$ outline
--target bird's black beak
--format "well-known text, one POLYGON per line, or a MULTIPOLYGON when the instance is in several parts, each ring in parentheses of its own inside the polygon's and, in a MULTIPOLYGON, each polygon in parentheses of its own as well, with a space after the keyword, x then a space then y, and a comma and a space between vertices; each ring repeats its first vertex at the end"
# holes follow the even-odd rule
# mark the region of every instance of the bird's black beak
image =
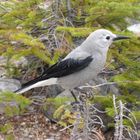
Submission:
POLYGON ((117 35, 113 40, 114 41, 126 39, 130 39, 130 37, 126 36, 117 35))

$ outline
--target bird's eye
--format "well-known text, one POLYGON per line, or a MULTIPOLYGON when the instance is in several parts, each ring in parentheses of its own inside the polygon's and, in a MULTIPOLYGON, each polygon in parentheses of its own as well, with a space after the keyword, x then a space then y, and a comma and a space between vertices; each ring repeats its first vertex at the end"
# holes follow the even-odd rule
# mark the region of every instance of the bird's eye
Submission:
POLYGON ((110 36, 106 36, 106 39, 109 40, 110 38, 110 36))

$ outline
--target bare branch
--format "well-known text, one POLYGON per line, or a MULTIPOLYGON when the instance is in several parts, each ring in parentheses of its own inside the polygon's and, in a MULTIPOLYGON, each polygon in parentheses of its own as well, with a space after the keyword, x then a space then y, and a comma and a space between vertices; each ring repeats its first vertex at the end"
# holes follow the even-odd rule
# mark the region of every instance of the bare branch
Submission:
POLYGON ((122 101, 119 101, 119 106, 120 110, 119 117, 120 118, 119 121, 120 121, 119 128, 119 136, 118 140, 122 140, 123 132, 123 127, 124 129, 123 122, 123 105, 122 101))
POLYGON ((120 83, 136 83, 136 84, 140 82, 138 81, 120 81, 116 82, 108 82, 96 85, 97 86, 92 86, 88 84, 84 86, 81 86, 79 87, 80 89, 88 87, 90 88, 94 88, 92 89, 96 88, 107 85, 114 85, 120 83))
POLYGON ((116 98, 114 94, 113 96, 113 102, 115 114, 115 119, 114 117, 115 125, 115 129, 114 136, 114 140, 118 140, 119 134, 119 127, 118 123, 119 125, 118 121, 119 123, 119 118, 116 104, 116 98))

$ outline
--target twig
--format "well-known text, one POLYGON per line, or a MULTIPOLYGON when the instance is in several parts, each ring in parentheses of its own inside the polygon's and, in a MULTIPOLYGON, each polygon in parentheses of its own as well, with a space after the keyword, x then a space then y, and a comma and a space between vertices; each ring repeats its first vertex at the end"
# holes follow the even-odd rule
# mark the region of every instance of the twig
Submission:
POLYGON ((79 139, 80 136, 78 132, 78 126, 80 123, 81 115, 79 109, 77 109, 76 119, 74 124, 72 125, 74 126, 72 130, 70 140, 77 140, 77 136, 79 139))
POLYGON ((47 22, 49 19, 54 18, 54 15, 53 15, 49 16, 49 17, 42 20, 42 22, 47 22))
POLYGON ((133 125, 134 129, 136 130, 135 124, 134 124, 133 120, 129 117, 125 115, 123 115, 123 117, 128 119, 133 125))
POLYGON ((9 10, 7 10, 4 6, 0 5, 0 9, 1 7, 4 11, 9 12, 11 11, 9 10))
POLYGON ((134 115, 129 109, 124 106, 125 111, 126 110, 131 114, 135 121, 136 124, 137 122, 136 117, 134 115))
MULTIPOLYGON (((93 129, 92 132, 96 134, 93 136, 97 139, 94 140, 104 140, 100 133, 98 132, 96 132, 98 131, 93 129)), ((92 137, 91 140, 93 140, 92 137)))
POLYGON ((115 119, 114 117, 115 123, 115 129, 114 136, 114 140, 118 140, 119 132, 119 124, 118 126, 119 118, 116 104, 116 98, 114 94, 113 96, 113 102, 115 114, 115 119))
POLYGON ((120 83, 137 83, 135 84, 140 83, 139 81, 119 81, 117 82, 108 82, 96 85, 97 86, 92 86, 88 84, 84 86, 81 86, 79 87, 80 89, 88 87, 89 88, 94 88, 92 89, 96 88, 107 85, 114 85, 120 83))
POLYGON ((96 111, 100 113, 107 113, 107 111, 102 111, 98 109, 96 107, 95 108, 93 104, 91 107, 92 108, 96 111))
POLYGON ((124 109, 123 105, 124 106, 122 102, 123 101, 119 101, 119 105, 120 111, 119 115, 120 119, 119 118, 120 123, 119 128, 119 136, 118 140, 122 140, 123 132, 123 127, 124 129, 123 122, 123 107, 124 109))
POLYGON ((68 16, 67 14, 69 20, 71 17, 71 1, 70 0, 66 0, 66 5, 68 16))
MULTIPOLYGON (((103 123, 102 119, 97 115, 92 115, 93 117, 97 117, 95 118, 99 120, 98 122, 97 120, 95 121, 94 119, 94 123, 96 124, 100 124, 102 128, 104 126, 103 123)), ((89 120, 93 120, 93 119, 90 118, 89 120)))
POLYGON ((68 125, 68 126, 58 131, 60 131, 61 132, 74 126, 75 125, 68 125))
POLYGON ((84 121, 84 125, 85 125, 83 130, 84 138, 86 140, 88 140, 88 135, 89 137, 88 131, 90 130, 88 126, 89 124, 89 105, 86 101, 85 103, 84 107, 85 105, 84 110, 84 115, 83 113, 84 117, 83 115, 84 119, 83 117, 84 121))

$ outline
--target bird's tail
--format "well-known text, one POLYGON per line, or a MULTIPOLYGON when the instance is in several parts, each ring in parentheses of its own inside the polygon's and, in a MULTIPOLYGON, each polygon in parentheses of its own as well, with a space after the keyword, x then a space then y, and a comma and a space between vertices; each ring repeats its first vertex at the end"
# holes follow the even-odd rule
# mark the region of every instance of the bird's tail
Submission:
POLYGON ((46 80, 40 81, 39 81, 36 83, 29 85, 28 84, 25 86, 16 91, 15 92, 15 93, 20 94, 21 94, 29 90, 34 88, 39 87, 47 86, 57 84, 57 78, 51 78, 46 80))

